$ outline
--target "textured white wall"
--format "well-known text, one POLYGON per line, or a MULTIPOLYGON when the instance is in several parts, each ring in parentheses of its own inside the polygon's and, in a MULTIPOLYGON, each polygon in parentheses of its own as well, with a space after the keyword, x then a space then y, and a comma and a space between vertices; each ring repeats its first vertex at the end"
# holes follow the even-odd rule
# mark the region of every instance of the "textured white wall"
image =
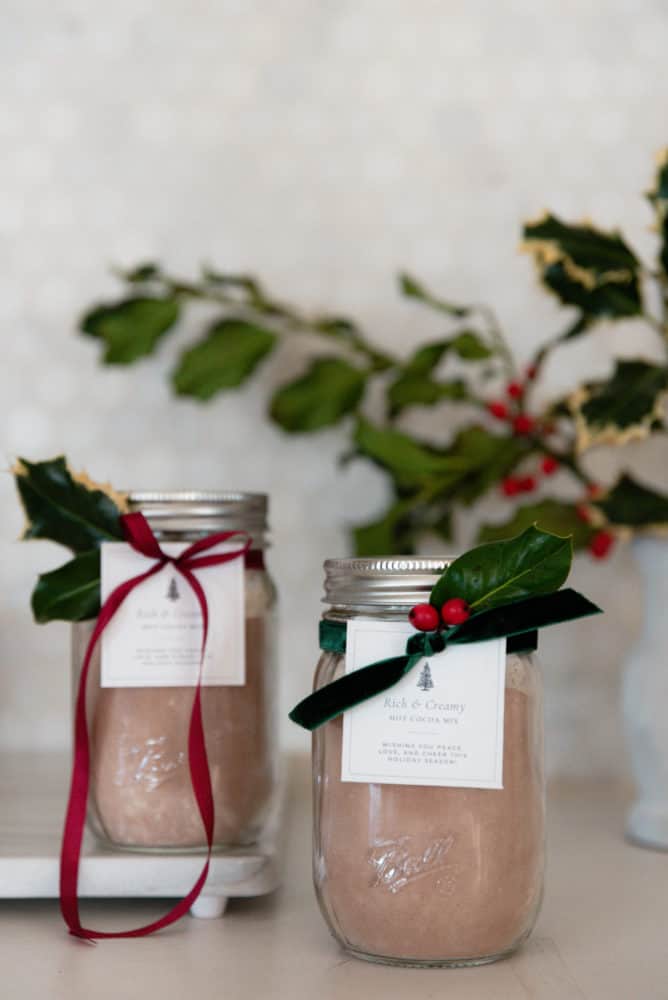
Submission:
MULTIPOLYGON (((379 342, 404 351, 440 330, 437 321, 396 298, 392 278, 399 266, 410 268, 454 297, 495 302, 520 357, 566 318, 536 289, 529 262, 516 254, 520 219, 547 205, 566 216, 592 215, 606 226, 621 222, 643 250, 652 245, 640 192, 649 184, 652 151, 668 141, 668 12, 662 0, 471 0, 460 4, 426 1, 225 0, 60 0, 5 0, 0 13, 0 233, 4 249, 0 274, 0 447, 8 462, 17 453, 38 459, 65 450, 75 464, 122 487, 233 487, 266 490, 272 494, 275 549, 271 560, 283 594, 283 711, 308 687, 314 658, 322 558, 345 551, 344 523, 375 514, 384 499, 384 483, 374 471, 357 465, 339 472, 334 462, 346 439, 342 431, 288 441, 262 417, 267 392, 295 360, 294 353, 271 361, 250 389, 203 406, 170 398, 165 379, 177 344, 166 345, 159 359, 127 371, 99 369, 93 346, 74 334, 74 317, 86 303, 116 290, 106 265, 157 256, 175 269, 190 270, 203 260, 258 271, 281 293, 311 307, 323 305, 359 315, 379 342)), ((606 773, 621 763, 616 697, 620 659, 635 627, 640 600, 631 553, 620 551, 603 568, 581 559, 575 580, 610 609, 605 622, 583 624, 545 638, 551 770, 606 773)), ((18 545, 21 520, 8 475, 0 483, 0 745, 61 744, 67 740, 67 628, 31 625, 27 598, 36 571, 58 564, 62 553, 44 544, 18 545)), ((603 329, 585 344, 565 351, 550 368, 553 383, 568 384, 581 370, 603 370, 610 350, 630 333, 603 329)), ((306 737, 286 724, 285 740, 306 747, 306 737)), ((438 423, 441 438, 450 430, 447 410, 438 423)), ((645 449, 645 469, 657 468, 657 458, 645 449)), ((645 341, 631 331, 631 352, 645 341)))

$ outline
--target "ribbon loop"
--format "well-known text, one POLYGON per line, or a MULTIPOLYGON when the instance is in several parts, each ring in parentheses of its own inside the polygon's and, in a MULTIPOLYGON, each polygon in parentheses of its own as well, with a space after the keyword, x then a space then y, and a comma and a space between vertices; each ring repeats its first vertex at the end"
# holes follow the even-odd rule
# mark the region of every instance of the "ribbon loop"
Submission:
POLYGON ((208 606, 204 589, 193 571, 247 556, 252 540, 245 532, 224 532, 201 538, 177 557, 169 557, 161 548, 143 514, 137 512, 121 516, 124 535, 134 550, 156 562, 148 570, 121 584, 111 593, 102 606, 83 660, 75 707, 74 756, 70 790, 62 840, 60 866, 60 902, 61 912, 70 934, 86 940, 145 936, 174 923, 190 909, 204 886, 208 873, 213 845, 215 812, 202 715, 201 686, 203 665, 208 633, 208 606), (90 753, 86 709, 86 688, 93 653, 99 639, 118 609, 133 590, 150 577, 161 571, 167 563, 172 563, 189 584, 197 599, 202 617, 201 653, 188 733, 188 756, 192 787, 206 836, 207 852, 204 866, 191 890, 165 915, 152 923, 128 931, 104 932, 88 929, 81 924, 78 905, 78 877, 90 779, 90 753), (243 544, 234 550, 198 556, 233 537, 244 538, 243 544))

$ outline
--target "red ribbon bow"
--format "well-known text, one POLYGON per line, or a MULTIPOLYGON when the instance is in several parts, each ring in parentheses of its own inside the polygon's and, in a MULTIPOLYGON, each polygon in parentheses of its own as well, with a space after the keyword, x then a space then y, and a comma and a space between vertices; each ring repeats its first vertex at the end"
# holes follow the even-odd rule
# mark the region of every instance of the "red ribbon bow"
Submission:
MULTIPOLYGON (((74 737, 74 755, 70 791, 63 833, 60 863, 60 902, 61 912, 71 935, 88 940, 145 936, 170 925, 187 913, 204 886, 209 870, 214 830, 214 803, 202 720, 201 689, 202 670, 208 632, 208 607, 205 593, 194 571, 225 563, 247 555, 252 542, 245 532, 221 532, 198 540, 177 557, 172 557, 163 552, 144 516, 138 512, 120 516, 127 542, 138 552, 156 562, 149 570, 122 583, 108 596, 101 609, 84 657, 76 699, 74 737), (102 932, 85 928, 80 921, 78 903, 78 875, 89 788, 90 756, 86 709, 86 686, 92 655, 100 637, 127 596, 146 580, 162 570, 169 562, 184 577, 198 598, 202 616, 202 638, 200 662, 188 733, 188 756, 192 786, 206 835, 208 854, 203 868, 191 891, 165 915, 152 923, 128 931, 102 932), (247 538, 242 548, 222 553, 201 554, 234 536, 247 538)), ((251 564, 261 565, 257 557, 251 564)))

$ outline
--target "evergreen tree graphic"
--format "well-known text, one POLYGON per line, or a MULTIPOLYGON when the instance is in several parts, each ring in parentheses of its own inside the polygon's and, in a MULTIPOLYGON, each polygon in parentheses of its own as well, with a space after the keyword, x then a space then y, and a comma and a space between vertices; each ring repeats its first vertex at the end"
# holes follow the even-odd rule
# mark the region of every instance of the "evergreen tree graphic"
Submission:
POLYGON ((175 577, 172 577, 168 589, 166 596, 169 600, 174 601, 180 598, 180 595, 177 586, 175 577))
POLYGON ((434 687, 431 673, 428 661, 422 669, 417 684, 418 688, 426 692, 434 687))

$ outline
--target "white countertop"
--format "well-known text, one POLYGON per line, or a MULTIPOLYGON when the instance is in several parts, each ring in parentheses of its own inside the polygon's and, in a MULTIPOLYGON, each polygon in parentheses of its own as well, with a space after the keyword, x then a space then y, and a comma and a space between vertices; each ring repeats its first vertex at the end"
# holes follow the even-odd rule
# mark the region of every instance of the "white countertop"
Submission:
MULTIPOLYGON (((452 970, 419 970, 383 967, 349 958, 330 937, 318 911, 310 880, 310 813, 307 757, 293 757, 285 886, 272 896, 231 902, 225 918, 210 920, 185 919, 176 926, 146 939, 107 941, 92 946, 70 938, 62 925, 56 900, 0 900, 0 963, 3 1000, 119 1000, 183 1000, 288 998, 292 1000, 374 1000, 446 998, 464 1000, 668 1000, 668 855, 632 847, 621 839, 625 801, 621 790, 582 783, 553 787, 549 800, 549 867, 545 902, 535 933, 521 951, 508 960, 486 967, 452 970)), ((110 929, 145 923, 164 910, 159 901, 104 901, 82 902, 85 923, 110 929)))

